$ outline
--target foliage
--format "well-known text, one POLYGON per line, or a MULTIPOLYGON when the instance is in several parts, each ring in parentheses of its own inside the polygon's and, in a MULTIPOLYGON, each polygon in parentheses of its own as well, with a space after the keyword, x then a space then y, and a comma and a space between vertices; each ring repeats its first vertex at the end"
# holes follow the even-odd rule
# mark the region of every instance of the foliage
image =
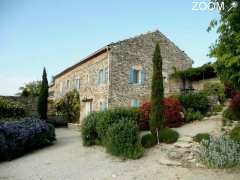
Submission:
POLYGON ((19 88, 20 92, 16 94, 18 95, 26 97, 36 97, 40 95, 40 91, 42 82, 40 81, 34 81, 30 82, 19 88))
POLYGON ((239 120, 239 116, 238 118, 234 111, 230 108, 226 108, 228 109, 224 110, 223 115, 224 118, 231 120, 239 120))
MULTIPOLYGON (((164 115, 165 121, 164 126, 171 127, 176 127, 180 126, 183 122, 183 120, 180 113, 182 108, 180 103, 178 99, 175 97, 170 97, 168 98, 164 98, 163 102, 164 106, 164 115)), ((139 127, 140 127, 140 130, 149 130, 149 126, 147 124, 149 123, 149 119, 151 108, 150 102, 144 101, 140 107, 140 120, 139 120, 141 123, 139 127)))
POLYGON ((146 134, 142 137, 141 142, 141 143, 144 148, 148 148, 152 147, 157 144, 157 140, 156 136, 153 136, 155 135, 148 133, 150 134, 146 134))
POLYGON ((71 123, 73 122, 77 122, 79 121, 80 113, 80 100, 79 93, 75 90, 74 90, 65 94, 65 96, 61 99, 60 99, 55 102, 56 110, 58 115, 62 115, 68 120, 66 121, 71 123))
POLYGON ((185 120, 186 122, 190 122, 196 120, 200 120, 204 117, 203 116, 199 111, 195 111, 191 108, 188 108, 185 112, 184 110, 184 114, 185 120))
POLYGON ((202 114, 205 115, 209 109, 210 107, 208 100, 208 99, 205 93, 201 92, 194 92, 190 93, 186 93, 179 96, 179 99, 184 109, 186 110, 190 108, 194 110, 192 111, 198 111, 202 114))
POLYGON ((228 119, 231 120, 240 120, 240 92, 238 91, 234 93, 230 102, 230 107, 226 109, 223 113, 223 116, 228 119))
POLYGON ((42 78, 42 82, 39 96, 38 101, 38 111, 40 118, 46 120, 47 118, 48 102, 48 83, 46 70, 44 67, 42 78))
POLYGON ((221 112, 223 108, 223 106, 221 105, 215 105, 211 107, 212 112, 221 112))
POLYGON ((230 108, 237 114, 235 115, 239 115, 238 117, 240 118, 240 91, 238 91, 234 93, 230 103, 230 108))
POLYGON ((199 143, 203 140, 209 140, 210 139, 210 135, 207 133, 199 133, 193 137, 193 139, 195 142, 199 142, 199 143))
POLYGON ((2 97, 0 97, 0 119, 3 118, 15 118, 22 117, 26 115, 26 111, 24 105, 22 103, 15 101, 2 97))
POLYGON ((230 134, 230 138, 234 140, 235 141, 240 144, 240 126, 237 126, 231 130, 230 134))
POLYGON ((96 122, 98 121, 99 117, 102 112, 92 112, 85 118, 84 119, 81 126, 81 132, 82 136, 81 136, 83 141, 83 145, 88 146, 95 145, 98 138, 98 136, 96 128, 96 122))
POLYGON ((180 78, 184 80, 196 81, 206 79, 212 78, 216 77, 216 72, 215 72, 213 64, 209 63, 207 63, 200 67, 190 68, 186 70, 180 71, 175 71, 175 74, 174 72, 173 77, 178 78, 180 78))
POLYGON ((0 123, 0 160, 9 160, 17 157, 29 151, 51 144, 55 139, 55 131, 54 127, 41 120, 32 118, 23 118, 21 121, 0 123))
POLYGON ((145 101, 141 104, 141 105, 139 109, 140 117, 138 125, 140 130, 149 130, 149 119, 151 108, 151 104, 149 102, 145 101))
MULTIPOLYGON (((220 16, 219 20, 212 20, 208 29, 209 31, 217 26, 218 38, 210 49, 209 55, 217 59, 216 63, 216 67, 217 73, 221 80, 230 84, 239 89, 240 87, 240 72, 239 74, 240 66, 240 57, 239 53, 240 51, 239 47, 240 41, 240 26, 239 22, 240 16, 240 6, 238 5, 237 7, 233 8, 229 11, 227 10, 230 8, 225 8, 219 12, 220 16)), ((228 0, 212 0, 220 3, 224 3, 224 7, 232 7, 231 3, 234 1, 228 0)), ((235 1, 238 2, 240 1, 235 1)))
POLYGON ((144 150, 140 143, 139 136, 138 128, 136 122, 133 121, 135 120, 125 119, 120 119, 118 123, 114 123, 107 131, 107 135, 105 140, 105 144, 108 152, 114 155, 119 156, 124 158, 128 158, 135 159, 140 158, 143 154, 144 150))
POLYGON ((164 112, 165 122, 165 126, 170 127, 176 127, 180 126, 183 122, 183 120, 180 113, 182 108, 180 103, 178 99, 173 97, 169 98, 164 98, 164 112))
POLYGON ((163 103, 164 93, 163 83, 162 66, 162 59, 160 51, 160 47, 159 44, 156 44, 155 51, 153 57, 153 74, 152 78, 151 97, 151 109, 149 125, 152 132, 156 132, 158 130, 163 127, 164 121, 163 103))
POLYGON ((135 122, 135 123, 137 122, 139 118, 139 114, 137 109, 135 108, 127 108, 119 107, 121 108, 117 108, 102 112, 99 114, 97 115, 99 116, 98 119, 96 128, 99 136, 100 141, 103 143, 106 136, 107 129, 113 125, 115 123, 117 123, 123 119, 129 119, 135 122))
POLYGON ((161 128, 158 134, 159 140, 160 142, 169 143, 173 143, 177 141, 179 137, 179 136, 178 132, 175 131, 169 128, 163 128, 162 130, 161 128))
POLYGON ((200 159, 206 164, 211 167, 224 168, 229 168, 233 167, 238 166, 240 165, 240 145, 228 137, 226 136, 223 136, 219 137, 210 137, 210 139, 201 141, 200 150, 200 159))
POLYGON ((203 88, 204 93, 208 96, 218 96, 218 99, 221 104, 224 103, 225 100, 224 85, 220 83, 213 82, 209 82, 204 84, 204 90, 203 88))

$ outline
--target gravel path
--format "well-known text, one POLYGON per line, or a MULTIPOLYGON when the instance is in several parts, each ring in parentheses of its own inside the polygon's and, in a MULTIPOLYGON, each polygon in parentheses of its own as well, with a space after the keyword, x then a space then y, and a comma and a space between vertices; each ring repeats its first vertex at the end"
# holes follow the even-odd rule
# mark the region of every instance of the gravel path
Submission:
POLYGON ((104 148, 98 146, 88 147, 83 147, 80 137, 80 133, 72 130, 64 129, 56 129, 57 137, 58 141, 52 146, 39 150, 9 162, 0 163, 0 179, 3 180, 108 180, 112 179, 123 180, 133 179, 142 180, 183 180, 201 180, 205 179, 210 180, 234 180, 239 179, 240 172, 233 171, 201 169, 200 168, 190 169, 180 167, 163 165, 160 163, 165 160, 162 151, 163 145, 157 146, 146 151, 145 156, 138 160, 131 160, 123 161, 106 153, 104 148))
POLYGON ((179 132, 180 136, 188 136, 192 137, 199 133, 215 133, 220 131, 222 126, 222 116, 220 113, 219 115, 208 117, 210 118, 204 118, 203 120, 199 121, 195 121, 191 123, 190 123, 178 128, 175 128, 175 130, 179 132))

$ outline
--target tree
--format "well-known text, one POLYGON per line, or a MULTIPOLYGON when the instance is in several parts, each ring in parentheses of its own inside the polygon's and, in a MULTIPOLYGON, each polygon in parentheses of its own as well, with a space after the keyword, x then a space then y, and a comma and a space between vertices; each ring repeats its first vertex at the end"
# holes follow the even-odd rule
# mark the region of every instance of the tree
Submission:
POLYGON ((224 9, 219 10, 220 18, 219 20, 212 20, 209 26, 208 31, 212 30, 215 27, 217 27, 218 38, 213 46, 210 47, 210 51, 209 55, 217 59, 216 63, 216 67, 217 73, 220 78, 223 82, 231 85, 235 88, 240 89, 240 22, 239 24, 240 16, 240 4, 237 4, 237 1, 227 0, 212 0, 213 2, 220 3, 224 2, 224 9))
POLYGON ((19 88, 20 92, 16 94, 22 96, 27 97, 32 96, 30 97, 35 97, 39 96, 42 82, 40 81, 34 81, 30 82, 19 88))
POLYGON ((156 44, 155 51, 153 57, 153 70, 151 94, 151 108, 149 126, 150 126, 150 130, 154 133, 156 132, 158 136, 158 133, 159 129, 163 127, 164 120, 163 111, 163 105, 164 91, 163 84, 162 65, 162 59, 160 51, 160 47, 159 44, 156 44))
POLYGON ((48 101, 48 83, 46 70, 45 68, 43 69, 42 82, 40 92, 38 100, 38 111, 40 118, 46 120, 47 118, 48 101))

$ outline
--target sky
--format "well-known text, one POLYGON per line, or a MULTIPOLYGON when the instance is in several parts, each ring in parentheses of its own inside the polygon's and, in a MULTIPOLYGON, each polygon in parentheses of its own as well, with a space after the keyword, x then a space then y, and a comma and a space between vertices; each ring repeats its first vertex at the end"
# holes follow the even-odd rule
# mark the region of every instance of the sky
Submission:
POLYGON ((206 30, 211 20, 218 17, 217 11, 192 11, 193 5, 192 0, 186 0, 182 1, 176 0, 167 1, 151 0, 123 0, 119 1, 107 0, 96 1, 90 0, 85 1, 79 0, 0 0, 0 95, 13 95, 18 92, 18 88, 28 82, 41 79, 43 67, 46 67, 50 82, 52 76, 60 72, 69 66, 76 63, 94 51, 110 43, 158 29, 179 47, 187 53, 195 62, 193 66, 199 66, 207 62, 214 61, 207 56, 209 50, 209 46, 218 38, 215 32, 208 33, 206 30))

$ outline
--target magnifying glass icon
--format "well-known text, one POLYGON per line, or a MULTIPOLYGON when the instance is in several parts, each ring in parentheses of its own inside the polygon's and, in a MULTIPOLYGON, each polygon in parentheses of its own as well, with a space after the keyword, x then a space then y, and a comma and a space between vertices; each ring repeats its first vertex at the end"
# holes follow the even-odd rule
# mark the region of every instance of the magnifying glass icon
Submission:
POLYGON ((238 2, 235 1, 231 3, 231 6, 228 11, 232 10, 233 8, 237 8, 238 6, 238 2))

